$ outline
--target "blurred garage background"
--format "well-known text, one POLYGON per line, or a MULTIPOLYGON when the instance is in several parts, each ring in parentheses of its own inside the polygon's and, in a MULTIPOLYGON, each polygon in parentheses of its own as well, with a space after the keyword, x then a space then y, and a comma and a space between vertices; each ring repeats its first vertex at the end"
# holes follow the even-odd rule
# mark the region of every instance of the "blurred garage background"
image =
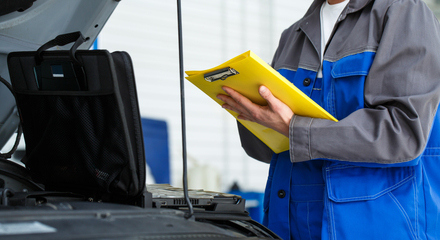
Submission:
MULTIPOLYGON (((132 57, 137 83, 139 101, 143 123, 147 160, 149 167, 147 183, 168 183, 177 187, 182 186, 182 148, 180 106, 180 90, 176 0, 122 0, 100 34, 93 48, 128 52, 132 57)), ((313 0, 185 0, 182 3, 183 27, 184 61, 185 70, 202 70, 211 68, 245 51, 252 50, 265 61, 270 63, 282 31, 304 15, 313 0)), ((232 188, 240 190, 243 196, 248 199, 248 206, 261 206, 261 198, 264 191, 269 165, 252 159, 242 150, 234 118, 208 97, 190 83, 186 82, 185 87, 187 142, 189 177, 189 187, 214 191, 229 192, 232 188)), ((425 0, 438 17, 440 13, 440 0, 425 0)), ((11 147, 12 141, 1 150, 6 151, 11 147)))
MULTIPOLYGON (((150 128, 158 125, 167 132, 168 152, 170 158, 153 156, 155 164, 169 166, 169 182, 175 186, 181 186, 182 178, 182 157, 178 47, 176 1, 170 0, 157 1, 153 0, 122 0, 98 38, 97 47, 111 51, 124 50, 131 55, 134 66, 142 117, 152 120, 150 128)), ((303 16, 312 0, 183 0, 182 5, 184 57, 185 70, 201 70, 213 67, 248 50, 252 50, 269 64, 276 49, 282 31, 303 16)), ((185 87, 187 127, 187 143, 189 175, 189 187, 226 192, 236 183, 243 191, 263 192, 268 172, 268 165, 249 158, 241 148, 235 121, 229 114, 190 83, 186 82, 185 87)), ((155 182, 153 175, 167 175, 167 168, 153 167, 154 174, 150 174, 147 182, 155 182)), ((440 0, 425 0, 435 13, 439 13, 440 0)), ((167 178, 163 178, 156 182, 164 182, 167 178)), ((159 129, 156 134, 161 134, 159 129)))

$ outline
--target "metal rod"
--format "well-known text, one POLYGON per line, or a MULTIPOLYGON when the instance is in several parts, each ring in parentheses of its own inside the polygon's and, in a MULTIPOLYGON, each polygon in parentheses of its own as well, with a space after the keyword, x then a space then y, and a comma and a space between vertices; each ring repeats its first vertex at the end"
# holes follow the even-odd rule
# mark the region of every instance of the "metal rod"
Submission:
POLYGON ((183 166, 183 184, 184 196, 188 206, 189 211, 185 214, 185 218, 187 219, 191 218, 194 213, 193 207, 189 197, 188 190, 187 162, 186 138, 186 134, 185 111, 185 105, 184 82, 184 75, 183 52, 183 45, 182 28, 181 5, 181 1, 177 0, 178 27, 179 49, 179 56, 180 78, 180 84, 181 106, 181 116, 182 138, 182 144, 183 166))

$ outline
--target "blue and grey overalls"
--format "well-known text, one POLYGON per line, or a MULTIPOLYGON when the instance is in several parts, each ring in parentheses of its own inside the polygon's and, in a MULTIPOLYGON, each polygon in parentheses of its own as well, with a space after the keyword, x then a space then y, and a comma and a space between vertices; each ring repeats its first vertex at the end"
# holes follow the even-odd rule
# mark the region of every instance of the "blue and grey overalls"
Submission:
MULTIPOLYGON (((272 64, 274 68, 339 120, 335 122, 294 115, 290 125, 290 150, 273 156, 271 160, 264 205, 265 215, 264 224, 285 239, 440 239, 440 120, 437 110, 440 99, 440 34, 438 22, 426 5, 421 0, 351 0, 338 21, 336 28, 324 54, 323 78, 316 78, 317 72, 321 65, 320 56, 319 10, 324 0, 315 0, 303 18, 284 31, 272 64)), ((264 148, 241 131, 242 143, 248 138, 254 144, 242 144, 248 154, 257 158, 264 148)))

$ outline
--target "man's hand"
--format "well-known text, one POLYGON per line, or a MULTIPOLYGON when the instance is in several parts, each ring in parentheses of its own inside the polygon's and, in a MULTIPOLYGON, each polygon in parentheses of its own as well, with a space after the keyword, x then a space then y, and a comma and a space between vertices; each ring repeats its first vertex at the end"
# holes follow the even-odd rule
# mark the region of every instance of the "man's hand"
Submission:
POLYGON ((224 87, 222 88, 229 96, 222 94, 217 95, 217 98, 226 103, 221 106, 226 109, 231 110, 239 114, 238 119, 246 120, 258 123, 262 125, 275 130, 288 137, 289 135, 289 127, 290 121, 294 114, 292 110, 285 104, 275 97, 273 95, 268 88, 264 86, 260 86, 259 90, 259 94, 267 101, 268 105, 264 106, 259 105, 252 102, 250 100, 234 90, 228 87, 224 87))

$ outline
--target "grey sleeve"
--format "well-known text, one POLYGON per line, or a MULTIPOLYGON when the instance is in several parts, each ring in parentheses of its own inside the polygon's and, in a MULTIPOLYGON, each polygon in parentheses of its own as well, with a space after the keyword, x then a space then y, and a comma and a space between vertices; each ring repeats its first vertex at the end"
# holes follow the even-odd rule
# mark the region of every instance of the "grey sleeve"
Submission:
POLYGON ((237 121, 241 144, 246 153, 251 157, 255 159, 266 163, 270 163, 272 156, 274 152, 264 143, 247 129, 241 123, 237 121))
POLYGON ((365 83, 364 99, 366 107, 356 111, 337 123, 331 121, 298 116, 295 115, 290 124, 290 153, 292 162, 299 162, 319 158, 323 158, 343 161, 391 164, 411 161, 422 153, 427 143, 433 120, 435 116, 440 99, 440 35, 438 21, 422 1, 401 1, 397 0, 390 6, 384 19, 384 27, 379 47, 365 83))

